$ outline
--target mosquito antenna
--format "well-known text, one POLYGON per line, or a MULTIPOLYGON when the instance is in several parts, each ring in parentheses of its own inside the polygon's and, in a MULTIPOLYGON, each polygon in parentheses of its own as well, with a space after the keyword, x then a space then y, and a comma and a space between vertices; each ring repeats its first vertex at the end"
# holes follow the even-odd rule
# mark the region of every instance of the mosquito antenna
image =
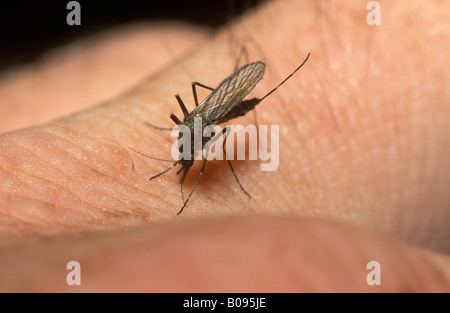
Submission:
POLYGON ((189 170, 189 169, 187 166, 186 168, 182 168, 183 172, 182 177, 180 181, 180 187, 182 198, 183 204, 185 200, 183 190, 183 184, 189 170))
POLYGON ((230 160, 227 155, 225 147, 225 144, 229 134, 230 134, 230 131, 226 131, 228 130, 228 125, 221 133, 222 137, 224 133, 226 133, 225 138, 222 145, 223 152, 225 155, 225 159, 226 159, 235 178, 242 191, 250 198, 251 198, 250 194, 246 191, 240 182, 233 168, 230 160))
POLYGON ((268 93, 262 98, 258 101, 260 102, 271 94, 282 85, 290 78, 305 64, 308 59, 310 55, 310 53, 308 53, 308 54, 304 61, 288 76, 272 90, 268 93))
POLYGON ((134 162, 131 156, 127 150, 120 144, 116 142, 115 141, 108 138, 101 137, 98 137, 94 139, 98 139, 107 140, 116 144, 120 146, 127 154, 130 159, 132 164, 132 168, 133 170, 135 169, 134 162))
POLYGON ((205 158, 203 162, 203 164, 198 177, 191 191, 188 196, 179 212, 176 214, 178 215, 181 213, 186 206, 191 197, 199 182, 200 178, 202 175, 204 171, 207 159, 208 152, 207 151, 205 158))
POLYGON ((145 157, 152 159, 166 162, 171 162, 169 163, 173 162, 173 160, 169 160, 160 158, 153 157, 142 153, 136 150, 129 146, 128 147, 128 148, 136 153, 137 153, 145 157))

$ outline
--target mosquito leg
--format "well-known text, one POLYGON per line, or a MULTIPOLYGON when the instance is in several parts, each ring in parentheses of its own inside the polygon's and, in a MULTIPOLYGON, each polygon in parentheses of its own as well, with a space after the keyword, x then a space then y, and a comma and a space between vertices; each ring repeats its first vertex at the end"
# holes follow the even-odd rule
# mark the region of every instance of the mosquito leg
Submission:
MULTIPOLYGON (((183 113, 184 117, 188 116, 189 114, 189 112, 186 107, 180 96, 177 93, 175 96, 183 113)), ((172 117, 172 116, 176 116, 172 114, 171 115, 170 117, 175 121, 172 117)))
MULTIPOLYGON (((259 130, 259 126, 258 122, 256 109, 254 109, 253 112, 254 117, 254 121, 256 129, 259 130)), ((257 132, 257 142, 259 142, 259 137, 260 139, 259 134, 260 136, 259 132, 258 130, 257 132)))
POLYGON ((184 200, 183 185, 184 181, 187 174, 190 168, 188 167, 184 167, 186 168, 182 168, 183 172, 182 176, 180 180, 180 187, 182 198, 183 204, 185 200, 185 198, 184 200))
POLYGON ((212 91, 215 90, 214 88, 204 85, 198 82, 192 82, 191 85, 192 85, 192 89, 195 103, 196 107, 199 105, 198 100, 196 88, 196 86, 199 86, 212 91))
POLYGON ((186 206, 193 193, 197 186, 201 176, 203 174, 207 159, 208 152, 207 151, 205 158, 203 162, 203 164, 198 177, 192 189, 182 207, 178 213, 176 214, 178 215, 181 213, 186 206))
POLYGON ((246 50, 245 46, 241 46, 241 47, 237 56, 235 65, 234 69, 235 73, 240 67, 239 65, 241 62, 242 57, 244 56, 247 63, 248 63, 249 58, 248 57, 247 48, 246 50))
POLYGON ((257 130, 258 128, 259 130, 259 125, 258 123, 256 109, 254 109, 253 112, 254 118, 254 122, 257 130))
POLYGON ((246 191, 240 182, 232 166, 231 162, 228 158, 226 153, 225 144, 228 136, 230 132, 227 132, 228 127, 224 128, 219 136, 222 135, 222 136, 226 133, 227 133, 226 135, 222 146, 225 157, 235 178, 242 191, 250 198, 251 198, 250 194, 246 191))
POLYGON ((150 178, 149 180, 153 180, 153 179, 158 177, 166 173, 177 165, 180 162, 176 161, 178 162, 173 163, 169 168, 158 174, 150 178))
POLYGON ((170 131, 173 129, 171 128, 161 127, 153 125, 147 122, 144 122, 145 125, 153 128, 159 130, 166 131, 170 131))
POLYGON ((173 120, 176 125, 184 124, 179 120, 179 118, 173 114, 170 114, 170 118, 173 120))

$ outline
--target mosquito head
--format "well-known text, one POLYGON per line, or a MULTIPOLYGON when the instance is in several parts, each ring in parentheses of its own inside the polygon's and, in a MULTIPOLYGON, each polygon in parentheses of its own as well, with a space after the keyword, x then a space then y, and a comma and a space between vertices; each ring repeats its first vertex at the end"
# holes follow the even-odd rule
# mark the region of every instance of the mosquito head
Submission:
POLYGON ((194 161, 193 159, 189 160, 184 160, 182 159, 177 162, 182 166, 182 169, 189 168, 193 166, 194 161))

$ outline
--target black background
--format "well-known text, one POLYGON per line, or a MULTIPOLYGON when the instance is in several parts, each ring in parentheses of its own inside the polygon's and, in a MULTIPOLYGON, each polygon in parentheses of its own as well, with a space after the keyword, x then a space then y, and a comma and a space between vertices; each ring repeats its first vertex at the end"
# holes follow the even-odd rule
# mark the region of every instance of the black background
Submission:
POLYGON ((166 21, 171 20, 192 23, 202 27, 217 28, 228 22, 264 1, 264 0, 159 0, 136 1, 134 0, 120 1, 79 0, 81 11, 81 26, 69 26, 66 22, 66 16, 71 11, 65 8, 70 0, 60 0, 58 1, 13 1, 9 3, 1 2, 0 7, 0 40, 1 44, 0 59, 0 73, 17 65, 35 61, 46 51, 82 37, 117 26, 135 21, 166 21))

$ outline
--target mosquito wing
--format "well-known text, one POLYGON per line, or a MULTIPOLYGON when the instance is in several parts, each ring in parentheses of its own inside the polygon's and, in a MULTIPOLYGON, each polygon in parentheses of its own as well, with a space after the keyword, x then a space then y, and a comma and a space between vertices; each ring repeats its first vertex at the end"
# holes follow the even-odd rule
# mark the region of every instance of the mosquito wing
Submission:
POLYGON ((220 123, 222 118, 232 109, 242 101, 255 87, 262 78, 265 71, 265 63, 258 61, 243 66, 233 74, 222 81, 218 87, 207 97, 200 103, 200 105, 190 112, 190 115, 196 116, 200 116, 211 124, 220 123))

